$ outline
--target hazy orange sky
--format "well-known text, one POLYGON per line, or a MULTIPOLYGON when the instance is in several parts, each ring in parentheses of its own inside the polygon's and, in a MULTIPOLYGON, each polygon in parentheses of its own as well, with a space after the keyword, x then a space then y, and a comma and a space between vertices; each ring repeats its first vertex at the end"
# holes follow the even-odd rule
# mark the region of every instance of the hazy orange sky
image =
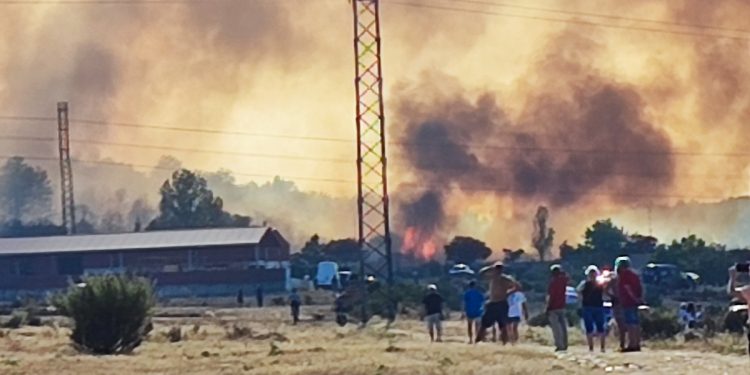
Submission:
MULTIPOLYGON (((128 163, 155 165, 163 154, 172 154, 190 167, 206 170, 226 169, 241 173, 288 177, 302 188, 348 198, 357 192, 354 184, 300 180, 293 177, 354 180, 354 138, 353 34, 351 8, 345 0, 210 0, 167 4, 0 4, 0 115, 55 116, 55 101, 68 99, 73 118, 302 137, 333 138, 333 142, 254 136, 196 134, 114 127, 104 128, 72 124, 72 138, 301 157, 309 160, 247 157, 84 145, 74 148, 76 158, 107 158, 128 163)), ((745 28, 750 17, 750 0, 616 1, 533 0, 509 4, 561 10, 545 11, 496 6, 502 1, 413 0, 381 1, 387 128, 394 142, 401 135, 411 113, 396 109, 407 99, 423 102, 459 97, 471 103, 488 93, 516 124, 523 123, 530 103, 542 93, 560 91, 561 95, 594 79, 631 90, 637 97, 640 117, 669 140, 675 168, 667 184, 645 192, 630 205, 605 195, 591 195, 571 205, 552 210, 553 223, 567 239, 580 234, 583 226, 604 214, 685 200, 713 200, 748 194, 748 155, 725 155, 746 152, 750 142, 750 31, 730 30, 745 28), (715 26, 722 29, 683 27, 674 23, 715 26), (469 10, 463 11, 409 6, 402 3, 469 10), (614 15, 608 18, 584 16, 581 12, 614 15), (632 19, 650 19, 671 24, 639 22, 632 19), (584 25, 591 22, 612 27, 584 25)), ((471 231, 498 246, 528 243, 529 219, 537 204, 551 204, 545 199, 519 199, 510 194, 482 194, 455 191, 446 201, 449 212, 458 212, 448 233, 471 231)), ((418 179, 399 145, 390 145, 393 192, 408 191, 400 184, 418 179)), ((0 135, 54 135, 54 123, 36 124, 0 121, 0 135)), ((54 144, 0 141, 1 154, 54 155, 54 144)), ((239 181, 267 181, 269 177, 237 176, 239 181)), ((632 218, 627 224, 643 231, 647 224, 632 218)))

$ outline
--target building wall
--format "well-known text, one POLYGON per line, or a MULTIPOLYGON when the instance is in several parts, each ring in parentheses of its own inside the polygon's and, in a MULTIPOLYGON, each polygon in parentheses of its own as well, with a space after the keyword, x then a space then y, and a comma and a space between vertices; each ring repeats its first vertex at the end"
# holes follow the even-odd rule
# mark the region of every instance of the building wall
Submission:
POLYGON ((251 245, 193 249, 185 249, 91 252, 50 255, 0 256, 0 300, 11 301, 21 296, 39 297, 48 292, 64 288, 84 274, 96 274, 129 272, 146 276, 155 280, 158 294, 164 298, 182 297, 233 296, 241 289, 248 293, 259 285, 270 291, 284 289, 287 281, 288 246, 281 243, 274 246, 267 244, 263 246, 251 245), (69 272, 79 269, 77 273, 69 272))

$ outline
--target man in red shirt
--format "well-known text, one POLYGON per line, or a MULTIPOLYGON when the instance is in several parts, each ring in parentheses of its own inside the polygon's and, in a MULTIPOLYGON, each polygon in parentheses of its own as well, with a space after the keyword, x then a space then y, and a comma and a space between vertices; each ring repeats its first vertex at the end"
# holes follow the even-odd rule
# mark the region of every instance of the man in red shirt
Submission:
POLYGON ((556 351, 566 351, 568 346, 568 340, 567 329, 568 325, 565 312, 566 304, 566 290, 568 282, 568 276, 562 270, 561 265, 554 265, 550 267, 551 275, 547 296, 547 312, 548 318, 555 342, 556 351))
POLYGON ((643 288, 639 277, 631 268, 631 263, 629 257, 624 256, 616 259, 615 264, 615 268, 618 280, 617 284, 619 300, 623 310, 624 320, 626 327, 628 339, 628 343, 622 352, 636 352, 641 350, 640 345, 641 337, 639 313, 639 307, 643 302, 643 288))

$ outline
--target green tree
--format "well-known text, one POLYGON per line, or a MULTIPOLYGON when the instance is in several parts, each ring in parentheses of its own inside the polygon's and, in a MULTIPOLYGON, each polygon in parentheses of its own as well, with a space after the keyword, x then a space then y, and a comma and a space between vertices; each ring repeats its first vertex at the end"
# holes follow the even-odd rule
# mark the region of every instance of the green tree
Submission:
POLYGON ((713 244, 708 244, 702 239, 694 235, 682 238, 678 241, 674 241, 668 246, 660 245, 651 260, 655 263, 662 263, 673 264, 679 267, 681 271, 694 272, 701 276, 702 283, 714 285, 723 285, 726 281, 726 270, 735 263, 741 261, 746 261, 750 252, 746 250, 739 250, 727 251, 724 246, 713 244))
POLYGON ((615 226, 610 219, 596 221, 585 233, 585 246, 592 250, 605 253, 612 255, 619 255, 627 241, 627 236, 622 229, 615 226))
POLYGON ((555 232, 554 229, 549 227, 547 222, 549 218, 549 210, 543 206, 539 206, 533 221, 533 225, 534 231, 532 235, 532 246, 536 249, 540 259, 540 261, 545 261, 553 245, 555 232))
POLYGON ((339 262, 349 262, 358 261, 360 248, 358 241, 350 238, 346 239, 331 240, 322 250, 324 255, 331 260, 339 262))
POLYGON ((445 247, 446 258, 450 261, 457 263, 465 263, 470 264, 479 261, 485 260, 492 254, 492 250, 483 242, 479 240, 470 237, 456 236, 445 247))
POLYGON ((215 196, 209 188, 205 179, 196 173, 185 169, 181 169, 173 173, 171 183, 168 179, 162 186, 160 190, 161 199, 159 205, 159 215, 148 225, 147 230, 156 230, 190 228, 231 227, 248 227, 251 221, 250 217, 229 214, 223 210, 223 202, 221 198, 215 196))
POLYGON ((324 259, 322 251, 323 246, 320 242, 320 237, 315 233, 305 244, 300 251, 291 255, 290 259, 293 277, 301 278, 307 275, 311 276, 315 274, 318 263, 324 259))
POLYGON ((6 218, 11 221, 25 221, 47 217, 52 212, 51 199, 53 191, 46 171, 40 168, 33 167, 26 163, 22 157, 11 157, 0 170, 0 209, 6 218))

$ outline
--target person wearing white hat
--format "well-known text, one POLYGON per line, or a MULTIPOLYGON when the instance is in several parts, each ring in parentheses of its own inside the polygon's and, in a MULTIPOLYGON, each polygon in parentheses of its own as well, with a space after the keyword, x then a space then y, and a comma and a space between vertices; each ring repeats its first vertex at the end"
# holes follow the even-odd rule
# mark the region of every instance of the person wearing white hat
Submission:
POLYGON ((442 310, 444 301, 442 297, 438 292, 438 287, 434 284, 427 285, 427 293, 423 299, 424 310, 424 314, 431 342, 442 342, 442 310))

